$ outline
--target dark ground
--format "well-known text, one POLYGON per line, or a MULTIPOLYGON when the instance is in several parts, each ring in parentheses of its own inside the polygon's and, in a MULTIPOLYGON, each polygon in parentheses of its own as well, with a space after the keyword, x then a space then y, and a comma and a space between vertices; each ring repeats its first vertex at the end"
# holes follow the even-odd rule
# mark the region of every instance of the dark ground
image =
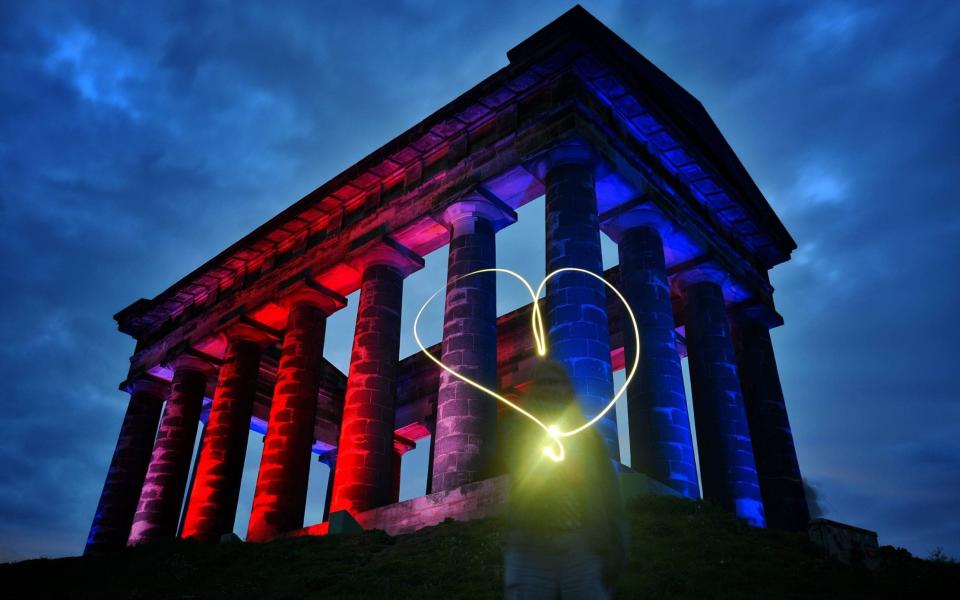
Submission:
MULTIPOLYGON (((5 597, 134 598, 413 598, 499 598, 501 591, 502 570, 500 550, 501 521, 491 519, 466 523, 449 522, 408 535, 391 537, 380 531, 337 537, 287 539, 259 545, 239 543, 210 547, 182 540, 147 548, 130 549, 115 556, 43 559, 0 565, 0 585, 5 597)), ((705 504, 660 497, 646 497, 635 500, 630 507, 632 523, 631 565, 620 583, 618 598, 955 598, 960 585, 960 564, 920 560, 892 547, 882 548, 882 567, 874 572, 826 560, 803 535, 749 528, 723 511, 705 504)))

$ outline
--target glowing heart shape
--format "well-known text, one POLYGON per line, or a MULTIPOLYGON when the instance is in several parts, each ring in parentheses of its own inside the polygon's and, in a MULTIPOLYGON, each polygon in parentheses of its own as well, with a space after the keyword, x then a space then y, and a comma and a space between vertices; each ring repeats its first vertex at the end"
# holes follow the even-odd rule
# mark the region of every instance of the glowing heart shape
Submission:
MULTIPOLYGON (((418 334, 418 323, 423 313, 437 295, 446 290, 446 285, 432 294, 424 303, 416 315, 413 326, 413 332, 416 343, 427 357, 443 369, 455 377, 493 397, 531 420, 544 430, 554 445, 543 447, 543 453, 556 462, 564 460, 565 450, 560 438, 570 437, 585 430, 593 425, 615 406, 616 402, 623 394, 632 380, 638 367, 639 359, 639 352, 634 352, 634 360, 623 385, 619 388, 605 407, 595 416, 578 427, 564 432, 554 425, 549 425, 543 422, 534 415, 500 394, 462 375, 446 365, 426 349, 418 334)), ((532 328, 538 355, 544 357, 547 353, 547 343, 538 298, 549 280, 563 272, 577 272, 586 274, 599 280, 607 287, 615 293, 625 308, 633 329, 636 341, 636 348, 640 348, 640 339, 637 321, 628 303, 619 290, 600 276, 590 271, 573 267, 568 267, 555 270, 544 277, 536 290, 519 274, 510 270, 501 268, 482 269, 459 276, 455 281, 483 273, 503 273, 518 279, 528 291, 532 300, 532 328)))

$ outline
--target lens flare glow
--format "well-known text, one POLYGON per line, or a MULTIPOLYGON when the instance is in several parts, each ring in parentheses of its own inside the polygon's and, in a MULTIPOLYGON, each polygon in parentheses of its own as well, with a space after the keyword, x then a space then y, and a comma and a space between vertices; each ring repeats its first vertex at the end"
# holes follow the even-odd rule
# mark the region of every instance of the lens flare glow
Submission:
MULTIPOLYGON (((430 360, 455 377, 491 396, 529 419, 542 428, 552 443, 543 448, 543 453, 553 461, 559 462, 565 459, 565 448, 561 440, 575 435, 594 425, 615 406, 616 402, 624 393, 635 375, 639 362, 639 351, 635 352, 633 361, 624 383, 600 412, 576 428, 566 431, 561 430, 555 425, 548 425, 531 413, 497 392, 458 373, 429 352, 421 340, 418 331, 418 324, 425 310, 438 295, 446 290, 446 285, 432 294, 424 303, 416 315, 413 325, 413 334, 416 342, 420 349, 430 360)), ((562 272, 576 272, 585 274, 599 280, 614 293, 622 303, 632 326, 638 351, 640 346, 639 328, 635 316, 626 300, 617 288, 598 275, 588 270, 572 267, 565 267, 549 273, 534 290, 527 280, 517 273, 508 269, 498 268, 481 269, 457 277, 453 282, 483 273, 501 273, 514 277, 522 283, 530 295, 532 302, 532 310, 531 325, 538 355, 546 356, 548 352, 547 338, 538 300, 548 281, 562 272)))

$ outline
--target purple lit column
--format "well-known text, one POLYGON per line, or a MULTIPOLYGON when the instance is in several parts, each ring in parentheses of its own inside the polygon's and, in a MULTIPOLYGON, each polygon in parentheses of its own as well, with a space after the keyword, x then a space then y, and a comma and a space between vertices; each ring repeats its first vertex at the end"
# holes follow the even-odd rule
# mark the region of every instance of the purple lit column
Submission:
POLYGON ((128 540, 128 546, 175 537, 196 437, 207 380, 213 370, 212 365, 201 358, 189 355, 182 355, 174 362, 174 377, 165 406, 128 540))
MULTIPOLYGON (((618 244, 620 267, 620 288, 637 320, 640 337, 640 347, 638 369, 627 390, 627 406, 632 468, 668 485, 686 497, 696 498, 700 496, 691 430, 680 360, 676 345, 674 316, 660 230, 671 232, 671 225, 650 209, 635 209, 619 215, 604 224, 604 229, 618 244)), ((624 320, 625 361, 628 370, 636 357, 635 340, 627 319, 624 320)))
POLYGON ((805 531, 810 518, 793 438, 768 328, 763 322, 744 315, 736 324, 740 378, 766 516, 769 526, 792 531, 805 531))
POLYGON ((139 379, 128 385, 130 397, 118 439, 84 551, 85 556, 114 551, 125 547, 149 463, 166 390, 167 384, 151 379, 139 379))
MULTIPOLYGON (((510 208, 494 201, 474 197, 449 206, 438 219, 451 229, 441 359, 445 364, 459 373, 489 388, 497 387, 496 274, 491 272, 463 277, 477 270, 494 268, 496 264, 495 234, 497 230, 516 221, 516 215, 510 208)), ((435 432, 431 445, 431 492, 447 491, 489 476, 495 449, 497 411, 496 400, 443 370, 440 375, 435 432)))
MULTIPOLYGON (((549 356, 567 367, 585 418, 593 418, 608 404, 613 395, 613 384, 605 285, 600 281, 584 273, 566 272, 552 278, 547 284, 545 321, 548 328, 549 356)), ((602 276, 602 260, 592 158, 581 147, 560 148, 552 153, 546 166, 546 274, 563 267, 577 267, 602 276)), ((619 460, 619 445, 615 412, 611 410, 595 426, 607 445, 611 458, 619 460)))
POLYGON ((759 487, 752 445, 744 408, 734 349, 721 284, 723 273, 704 270, 682 274, 680 280, 685 300, 686 334, 703 493, 704 498, 730 510, 753 526, 765 527, 764 509, 759 487))

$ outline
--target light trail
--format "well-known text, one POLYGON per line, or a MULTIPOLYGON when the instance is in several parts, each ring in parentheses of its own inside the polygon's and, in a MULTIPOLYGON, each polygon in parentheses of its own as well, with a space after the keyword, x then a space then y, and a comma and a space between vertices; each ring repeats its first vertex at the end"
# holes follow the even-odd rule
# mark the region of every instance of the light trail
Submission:
POLYGON ((457 277, 451 283, 482 273, 503 273, 514 277, 524 285, 532 299, 532 307, 531 325, 538 355, 547 356, 548 346, 538 299, 548 281, 562 272, 577 272, 586 274, 599 280, 608 288, 614 292, 625 308, 634 332, 636 342, 633 363, 622 386, 618 389, 606 406, 595 416, 578 427, 567 431, 562 431, 555 425, 549 425, 543 422, 533 414, 497 392, 458 373, 429 352, 419 337, 418 324, 424 311, 439 294, 447 289, 447 285, 440 288, 427 299, 417 313, 413 325, 413 336, 422 353, 441 368, 457 378, 491 396, 515 410, 538 425, 552 441, 553 446, 544 446, 543 451, 552 461, 559 462, 565 459, 565 449, 561 439, 575 435, 592 426, 614 407, 617 401, 623 395, 638 369, 640 341, 639 330, 635 316, 626 300, 617 288, 598 275, 590 271, 574 267, 568 267, 555 270, 542 279, 535 291, 527 280, 517 273, 508 269, 498 268, 481 269, 457 277))

